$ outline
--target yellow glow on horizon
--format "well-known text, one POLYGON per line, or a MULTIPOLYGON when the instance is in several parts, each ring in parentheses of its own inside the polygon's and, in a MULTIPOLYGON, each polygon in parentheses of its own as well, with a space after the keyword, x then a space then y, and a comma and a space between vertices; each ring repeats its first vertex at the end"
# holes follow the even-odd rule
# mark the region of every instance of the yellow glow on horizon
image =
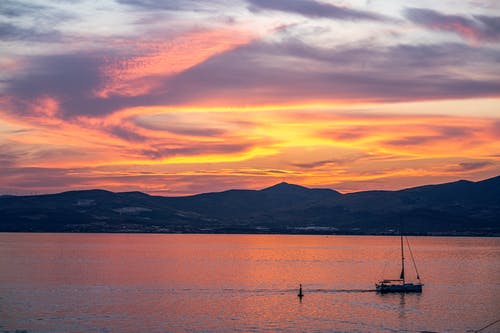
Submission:
POLYGON ((243 105, 224 105, 222 102, 219 106, 211 104, 206 106, 195 105, 169 106, 144 106, 122 109, 110 116, 117 115, 123 118, 140 115, 146 115, 166 113, 200 113, 225 112, 229 113, 236 112, 240 113, 251 112, 296 111, 324 111, 328 110, 337 111, 345 110, 347 112, 355 112, 365 116, 376 115, 381 113, 391 115, 409 116, 413 115, 442 117, 447 116, 454 117, 458 116, 469 117, 485 117, 500 118, 500 114, 498 111, 498 105, 500 105, 500 99, 496 98, 475 98, 473 99, 424 101, 400 102, 383 103, 349 100, 328 101, 309 103, 281 104, 243 105))
MULTIPOLYGON (((160 188, 161 179, 171 179, 179 190, 183 183, 195 182, 190 177, 200 178, 221 177, 234 184, 244 180, 253 188, 264 187, 278 181, 288 181, 308 186, 341 185, 344 191, 357 190, 364 184, 378 184, 381 180, 390 187, 404 180, 409 186, 419 179, 446 179, 451 175, 488 175, 500 173, 500 142, 497 118, 477 115, 427 114, 415 103, 411 105, 402 103, 390 104, 309 103, 284 105, 235 106, 161 106, 126 108, 101 117, 80 116, 66 120, 57 117, 57 103, 47 98, 39 115, 40 121, 11 114, 1 120, 6 131, 3 135, 19 167, 67 170, 67 175, 87 179, 87 185, 96 184, 118 188, 124 187, 137 176, 136 186, 143 189, 142 181, 150 182, 148 186, 160 188), (22 132, 7 132, 12 128, 23 128, 22 132), (137 173, 127 172, 131 168, 143 171, 137 173)), ((493 100, 485 100, 481 105, 490 107, 493 100)), ((440 103, 429 102, 421 104, 422 108, 440 103)), ((451 106, 461 101, 450 101, 443 104, 451 106)))

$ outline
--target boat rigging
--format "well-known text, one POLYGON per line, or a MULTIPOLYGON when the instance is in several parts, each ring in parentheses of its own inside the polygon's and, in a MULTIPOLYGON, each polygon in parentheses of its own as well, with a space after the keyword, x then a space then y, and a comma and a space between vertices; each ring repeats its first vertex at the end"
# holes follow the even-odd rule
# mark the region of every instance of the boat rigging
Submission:
POLYGON ((385 279, 380 281, 376 283, 376 291, 382 293, 387 293, 396 292, 400 293, 413 292, 422 292, 423 285, 421 281, 411 248, 407 237, 403 236, 403 232, 401 230, 400 235, 401 257, 401 271, 399 279, 385 279), (406 281, 405 274, 405 257, 403 237, 405 238, 409 251, 415 270, 417 276, 418 283, 410 283, 406 281))

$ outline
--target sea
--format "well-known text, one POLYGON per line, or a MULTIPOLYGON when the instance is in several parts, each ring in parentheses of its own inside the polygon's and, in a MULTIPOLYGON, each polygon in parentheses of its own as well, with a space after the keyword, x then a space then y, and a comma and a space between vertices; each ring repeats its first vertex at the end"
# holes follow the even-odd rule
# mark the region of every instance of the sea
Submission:
MULTIPOLYGON (((406 294, 380 294, 375 291, 375 283, 382 278, 399 278, 401 266, 400 238, 391 236, 252 235, 170 234, 100 234, 0 233, 0 333, 61 332, 477 332, 500 332, 500 259, 500 238, 458 237, 408 237, 420 278, 424 285, 422 293, 406 294), (305 297, 296 297, 301 283, 305 297)), ((406 278, 416 282, 416 275, 410 252, 405 250, 406 278)))

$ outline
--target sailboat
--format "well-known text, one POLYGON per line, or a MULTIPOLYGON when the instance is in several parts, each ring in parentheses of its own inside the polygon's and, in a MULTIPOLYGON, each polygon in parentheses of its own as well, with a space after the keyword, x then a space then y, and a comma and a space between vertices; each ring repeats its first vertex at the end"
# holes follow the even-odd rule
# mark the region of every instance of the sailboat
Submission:
POLYGON ((406 238, 401 231, 400 237, 401 251, 401 271, 399 279, 386 279, 379 281, 376 285, 376 291, 382 293, 392 293, 396 292, 399 293, 414 292, 421 293, 423 284, 421 283, 416 264, 410 246, 407 236, 406 238), (417 277, 418 283, 410 283, 406 281, 405 276, 405 256, 403 242, 403 237, 405 238, 408 246, 409 251, 415 270, 417 277))

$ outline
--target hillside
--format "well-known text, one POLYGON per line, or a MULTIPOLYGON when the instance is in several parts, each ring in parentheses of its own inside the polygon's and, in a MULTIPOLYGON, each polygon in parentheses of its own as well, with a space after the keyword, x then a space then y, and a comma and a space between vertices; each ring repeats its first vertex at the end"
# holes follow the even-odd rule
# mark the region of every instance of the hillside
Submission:
POLYGON ((401 222, 407 233, 430 235, 500 235, 500 176, 477 182, 461 181, 443 184, 422 186, 398 191, 369 191, 346 194, 327 189, 313 189, 286 183, 282 183, 260 190, 233 190, 182 197, 168 197, 152 196, 139 192, 127 192, 117 193, 101 190, 74 191, 48 195, 28 196, 0 196, 0 231, 71 232, 181 232, 224 233, 311 233, 334 234, 391 234, 399 232, 401 222))

